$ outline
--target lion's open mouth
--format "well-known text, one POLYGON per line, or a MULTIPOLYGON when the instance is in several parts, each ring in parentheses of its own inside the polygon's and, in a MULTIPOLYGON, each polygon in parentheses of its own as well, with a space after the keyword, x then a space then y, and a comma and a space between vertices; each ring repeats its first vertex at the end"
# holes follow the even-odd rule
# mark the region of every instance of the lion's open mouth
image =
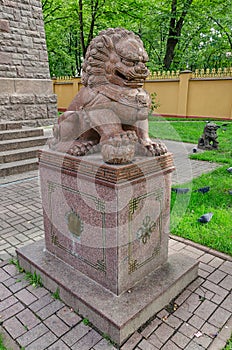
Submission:
POLYGON ((147 74, 142 74, 144 75, 137 74, 133 71, 129 70, 126 72, 122 72, 122 70, 116 69, 115 71, 115 75, 122 80, 124 85, 128 87, 142 87, 147 76, 147 74))

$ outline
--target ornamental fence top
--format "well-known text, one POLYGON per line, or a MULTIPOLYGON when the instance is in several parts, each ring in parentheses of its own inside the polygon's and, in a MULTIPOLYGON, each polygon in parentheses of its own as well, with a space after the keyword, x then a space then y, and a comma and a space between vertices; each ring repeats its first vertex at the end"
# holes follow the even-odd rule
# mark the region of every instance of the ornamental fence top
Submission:
MULTIPOLYGON (((221 68, 215 69, 217 68, 208 69, 210 68, 204 69, 197 69, 194 71, 189 71, 190 74, 191 72, 191 78, 197 79, 200 78, 227 78, 232 77, 232 67, 224 67, 226 68, 221 68)), ((148 80, 153 80, 172 79, 174 80, 179 79, 180 75, 183 72, 179 70, 174 71, 174 70, 170 71, 157 71, 151 72, 147 79, 148 80)), ((70 76, 61 76, 59 77, 54 77, 51 79, 58 81, 69 81, 75 79, 75 78, 80 79, 80 76, 76 77, 70 76)))

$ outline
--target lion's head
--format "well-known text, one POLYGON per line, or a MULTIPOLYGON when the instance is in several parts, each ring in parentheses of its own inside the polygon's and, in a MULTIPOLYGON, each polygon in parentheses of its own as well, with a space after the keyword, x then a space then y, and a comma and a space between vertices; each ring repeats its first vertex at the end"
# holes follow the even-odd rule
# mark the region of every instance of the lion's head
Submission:
POLYGON ((206 137, 211 140, 216 140, 218 136, 217 135, 217 130, 219 127, 219 126, 213 123, 207 123, 204 129, 204 131, 205 137, 206 137))
POLYGON ((93 87, 97 85, 110 83, 124 87, 137 88, 141 87, 149 73, 149 72, 145 65, 148 60, 148 56, 139 37, 132 32, 121 28, 111 28, 100 32, 100 34, 92 40, 88 48, 82 69, 83 69, 82 80, 83 85, 93 87))

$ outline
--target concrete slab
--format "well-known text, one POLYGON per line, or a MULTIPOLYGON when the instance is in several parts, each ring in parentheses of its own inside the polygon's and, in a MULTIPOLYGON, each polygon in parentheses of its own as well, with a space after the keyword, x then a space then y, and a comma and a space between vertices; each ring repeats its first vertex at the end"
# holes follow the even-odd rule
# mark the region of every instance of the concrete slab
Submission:
POLYGON ((118 344, 122 344, 130 335, 145 323, 156 313, 166 305, 174 298, 191 282, 197 277, 198 263, 193 259, 180 253, 171 255, 165 265, 151 273, 138 283, 130 290, 118 296, 111 292, 54 256, 46 251, 44 240, 40 241, 16 250, 20 265, 26 270, 40 274, 45 287, 53 292, 59 288, 61 299, 93 324, 102 332, 110 336, 110 338, 118 344))

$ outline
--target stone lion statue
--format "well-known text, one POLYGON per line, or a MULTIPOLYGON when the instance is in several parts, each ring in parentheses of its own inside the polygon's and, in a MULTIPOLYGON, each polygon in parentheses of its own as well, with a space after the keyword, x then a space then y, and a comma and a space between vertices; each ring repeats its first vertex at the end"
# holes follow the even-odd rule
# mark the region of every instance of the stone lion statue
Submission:
POLYGON ((217 140, 217 129, 221 127, 215 124, 216 123, 209 122, 205 125, 204 130, 202 136, 199 138, 198 143, 198 148, 201 149, 207 150, 218 149, 218 145, 219 143, 217 140))
POLYGON ((150 96, 142 87, 149 72, 145 64, 149 58, 139 37, 132 32, 121 28, 102 30, 99 35, 92 40, 88 48, 82 69, 82 82, 83 86, 64 113, 60 116, 58 124, 53 127, 54 135, 50 147, 55 150, 68 153, 72 155, 81 156, 100 148, 104 162, 115 164, 122 164, 130 162, 134 157, 135 149, 150 156, 158 156, 168 152, 164 144, 153 142, 148 135, 148 115, 151 104, 150 96))

